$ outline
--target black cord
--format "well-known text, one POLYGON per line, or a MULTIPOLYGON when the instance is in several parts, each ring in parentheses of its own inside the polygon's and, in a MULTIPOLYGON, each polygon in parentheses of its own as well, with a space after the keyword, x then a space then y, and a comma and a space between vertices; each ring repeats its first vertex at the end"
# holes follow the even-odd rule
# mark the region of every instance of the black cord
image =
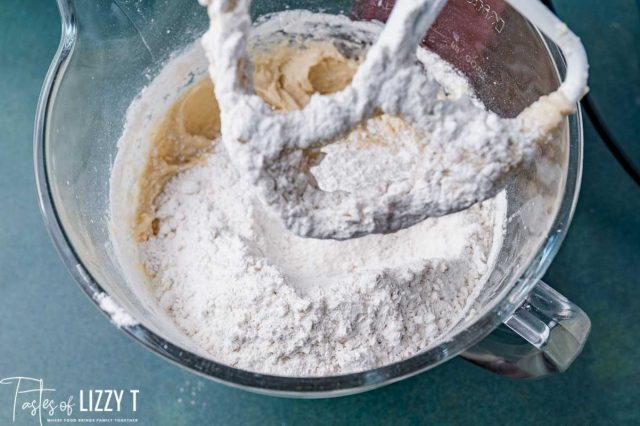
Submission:
POLYGON ((598 134, 609 150, 628 175, 634 180, 636 184, 640 186, 640 172, 634 165, 632 161, 629 157, 616 141, 604 123, 599 114, 596 110, 590 97, 587 95, 582 99, 581 104, 598 134))
MULTIPOLYGON (((618 144, 599 113, 598 113, 588 93, 582 100, 581 104, 595 129, 601 139, 620 165, 630 177, 634 180, 636 184, 640 186, 640 171, 634 165, 632 161, 619 144, 618 144)), ((554 14, 557 14, 553 4, 552 0, 542 0, 543 4, 549 8, 554 14)))

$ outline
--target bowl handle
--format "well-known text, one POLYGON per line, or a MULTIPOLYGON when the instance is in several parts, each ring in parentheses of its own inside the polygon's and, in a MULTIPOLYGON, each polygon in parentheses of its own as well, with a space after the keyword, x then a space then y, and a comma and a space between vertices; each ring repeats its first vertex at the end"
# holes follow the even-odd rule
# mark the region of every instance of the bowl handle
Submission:
POLYGON ((524 379, 540 378, 551 374, 565 371, 572 363, 582 350, 586 342, 591 326, 590 320, 583 310, 541 280, 530 293, 524 303, 493 332, 483 340, 460 355, 471 362, 498 374, 513 378, 524 379))

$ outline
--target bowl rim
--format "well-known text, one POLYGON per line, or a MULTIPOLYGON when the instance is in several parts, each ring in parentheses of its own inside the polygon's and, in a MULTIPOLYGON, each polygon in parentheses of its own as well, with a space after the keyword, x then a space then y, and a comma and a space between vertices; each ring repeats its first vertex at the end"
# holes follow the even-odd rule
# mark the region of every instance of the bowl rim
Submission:
MULTIPOLYGON (((148 349, 175 364, 202 376, 231 386, 264 394, 302 398, 338 396, 362 392, 395 382, 428 370, 461 353, 481 340, 489 334, 519 307, 531 290, 546 271, 565 237, 576 207, 582 175, 583 141, 582 115, 579 106, 576 113, 568 117, 568 167, 562 198, 551 228, 529 265, 522 266, 521 277, 489 309, 466 328, 455 333, 447 340, 434 347, 401 361, 366 371, 326 377, 290 377, 262 374, 234 368, 200 356, 164 339, 141 324, 120 327, 129 336, 148 349)), ((57 0, 62 26, 60 43, 46 75, 38 101, 33 135, 34 167, 39 205, 47 230, 64 264, 84 292, 105 315, 110 316, 100 305, 99 296, 107 293, 84 266, 65 232, 53 200, 46 167, 46 149, 49 112, 55 101, 56 89, 72 56, 77 38, 77 19, 72 0, 57 0)), ((538 32, 557 70, 563 71, 565 62, 556 46, 538 32)))

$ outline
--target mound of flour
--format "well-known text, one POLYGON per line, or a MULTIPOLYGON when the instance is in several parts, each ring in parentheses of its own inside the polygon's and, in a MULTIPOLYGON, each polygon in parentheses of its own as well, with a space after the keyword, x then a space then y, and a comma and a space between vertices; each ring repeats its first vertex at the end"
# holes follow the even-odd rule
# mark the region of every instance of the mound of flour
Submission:
POLYGON ((406 358, 429 346, 465 316, 470 304, 481 289, 490 264, 491 249, 501 244, 493 229, 501 229, 504 202, 487 202, 451 216, 428 220, 407 230, 384 236, 374 235, 347 241, 312 240, 298 237, 286 230, 277 218, 270 217, 232 167, 223 148, 219 145, 205 164, 181 173, 169 183, 158 200, 159 233, 140 247, 147 270, 154 275, 154 291, 159 302, 182 330, 217 361, 248 370, 291 376, 327 375, 363 370, 406 358))

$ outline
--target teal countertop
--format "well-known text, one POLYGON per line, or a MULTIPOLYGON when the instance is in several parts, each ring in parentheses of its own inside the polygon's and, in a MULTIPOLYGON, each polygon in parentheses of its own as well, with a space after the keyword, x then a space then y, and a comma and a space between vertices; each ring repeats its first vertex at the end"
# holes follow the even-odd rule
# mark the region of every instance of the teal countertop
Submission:
MULTIPOLYGON (((81 389, 139 389, 136 418, 144 425, 247 424, 419 424, 640 424, 640 188, 622 171, 586 119, 585 169, 581 197, 569 236, 544 279, 582 307, 591 317, 593 328, 584 352, 566 373, 538 381, 520 382, 499 377, 458 359, 405 381, 363 394, 331 400, 291 400, 255 395, 202 379, 157 357, 114 328, 77 287, 61 263, 47 235, 38 209, 32 166, 32 129, 38 92, 59 40, 59 17, 53 0, 4 0, 0 12, 0 197, 3 201, 0 208, 0 378, 19 376, 41 378, 60 395, 76 393, 81 389)), ((610 127, 636 163, 640 165, 640 48, 640 15, 634 1, 563 0, 555 2, 561 16, 583 37, 592 63, 591 94, 610 127)), ((13 387, 0 385, 0 425, 12 424, 13 387)), ((18 412, 15 424, 37 424, 37 420, 18 412)))

